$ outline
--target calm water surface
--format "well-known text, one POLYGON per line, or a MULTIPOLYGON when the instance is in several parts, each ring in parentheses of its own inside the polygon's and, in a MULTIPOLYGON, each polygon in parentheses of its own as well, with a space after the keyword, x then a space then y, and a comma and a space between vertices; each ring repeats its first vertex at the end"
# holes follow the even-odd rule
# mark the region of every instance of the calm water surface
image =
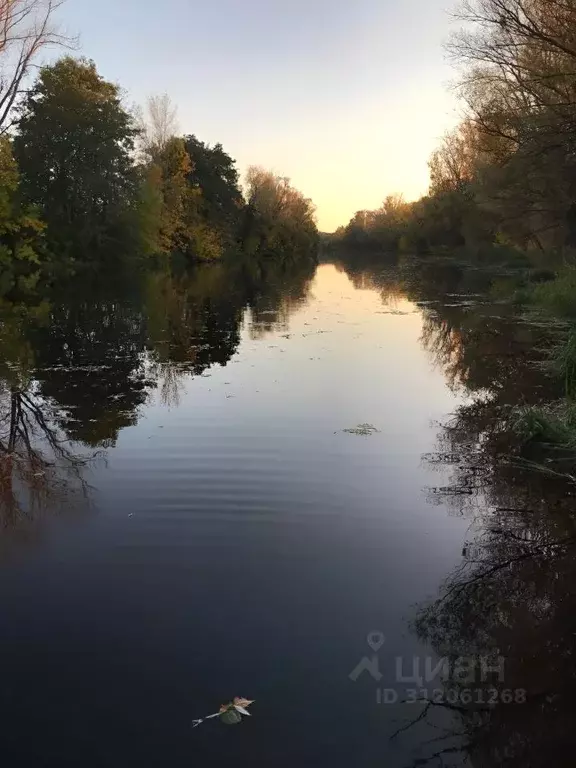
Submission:
MULTIPOLYGON (((322 264, 298 283, 246 295, 216 274, 181 289, 158 278, 134 299, 56 307, 32 320, 4 327, 5 363, 6 420, 23 385, 63 449, 54 469, 33 456, 27 465, 3 470, 0 581, 2 765, 43 767, 208 766, 409 766, 437 728, 413 728, 390 742, 390 736, 413 716, 414 709, 377 703, 378 688, 412 688, 396 679, 395 657, 409 676, 413 657, 436 656, 410 629, 419 605, 436 596, 443 582, 461 563, 472 522, 462 505, 433 491, 450 484, 454 467, 422 458, 438 451, 440 424, 470 400, 470 392, 458 385, 430 336, 431 312, 388 282, 385 287, 332 264, 322 264), (191 720, 213 712, 236 695, 253 698, 252 717, 233 729, 213 720, 193 730, 191 720), (373 652, 366 639, 372 631, 386 636, 378 655, 381 681, 365 671, 355 683, 349 674, 373 652), (343 431, 365 422, 379 430, 367 436, 343 431)), ((32 416, 42 457, 55 448, 32 416)))

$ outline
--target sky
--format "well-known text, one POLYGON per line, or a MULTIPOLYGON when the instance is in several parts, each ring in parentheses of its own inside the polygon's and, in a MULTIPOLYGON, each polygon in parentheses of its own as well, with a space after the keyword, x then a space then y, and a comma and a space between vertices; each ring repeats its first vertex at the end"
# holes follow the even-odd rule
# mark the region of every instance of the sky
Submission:
POLYGON ((148 95, 167 92, 178 108, 179 129, 211 144, 219 142, 236 161, 242 175, 249 165, 261 165, 289 178, 295 186, 316 202, 319 228, 328 232, 346 224, 357 210, 377 208, 387 194, 402 193, 408 201, 422 196, 428 187, 427 159, 443 134, 457 122, 460 109, 449 87, 454 75, 442 47, 451 29, 451 0, 183 0, 66 0, 58 19, 67 32, 80 35, 80 53, 94 60, 103 76, 122 85, 128 104, 144 104, 148 95))

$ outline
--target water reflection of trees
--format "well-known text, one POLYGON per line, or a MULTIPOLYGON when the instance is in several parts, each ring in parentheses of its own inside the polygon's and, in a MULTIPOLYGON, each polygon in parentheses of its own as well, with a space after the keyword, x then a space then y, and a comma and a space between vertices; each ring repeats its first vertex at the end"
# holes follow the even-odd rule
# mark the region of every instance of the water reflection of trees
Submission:
MULTIPOLYGON (((459 709, 468 743, 467 752, 474 766, 566 766, 573 763, 571 726, 575 711, 571 693, 576 675, 574 652, 576 593, 576 529, 573 482, 526 465, 509 430, 508 414, 511 406, 551 399, 559 394, 558 386, 542 364, 550 340, 549 331, 488 305, 449 307, 442 303, 425 312, 423 341, 452 382, 475 396, 471 403, 462 406, 440 432, 438 451, 431 459, 451 468, 452 478, 446 489, 436 489, 435 497, 474 520, 461 567, 448 577, 439 600, 421 609, 416 623, 417 631, 442 655, 450 658, 500 655, 505 658, 504 678, 483 684, 497 690, 496 703, 489 708, 463 706, 459 709), (523 703, 507 702, 507 691, 527 691, 523 703)), ((452 675, 446 687, 459 690, 466 686, 452 675)))
POLYGON ((122 429, 137 424, 140 410, 152 393, 159 392, 163 403, 176 405, 186 378, 198 376, 214 365, 225 366, 238 349, 245 310, 250 307, 255 337, 287 321, 291 312, 305 299, 316 266, 312 262, 279 269, 274 263, 255 265, 238 263, 233 266, 218 264, 197 269, 192 273, 159 272, 135 276, 130 285, 118 285, 111 281, 96 286, 79 281, 57 290, 36 305, 0 305, 0 515, 4 528, 37 516, 68 498, 86 495, 85 466, 101 450, 114 446, 122 429))
POLYGON ((23 388, 3 382, 0 386, 0 529, 23 528, 40 519, 49 507, 53 509, 67 507, 86 501, 88 496, 88 485, 84 475, 85 466, 95 458, 94 454, 84 455, 77 452, 59 428, 53 407, 37 393, 32 385, 23 388))
POLYGON ((356 290, 366 290, 379 293, 384 304, 392 306, 401 300, 406 298, 406 291, 400 278, 395 258, 390 258, 374 263, 374 258, 364 255, 357 259, 354 254, 343 253, 335 263, 335 267, 341 272, 345 272, 356 290))
POLYGON ((283 269, 278 264, 261 262, 230 265, 220 264, 199 268, 192 273, 151 275, 147 281, 146 306, 148 329, 147 347, 151 371, 164 403, 177 406, 184 380, 188 376, 199 376, 214 365, 225 366, 235 354, 240 344, 243 319, 248 316, 248 328, 251 338, 260 338, 271 330, 287 328, 290 316, 306 299, 315 269, 315 263, 307 261, 283 269))
MULTIPOLYGON (((418 609, 414 629, 438 654, 451 660, 505 657, 503 680, 493 677, 483 683, 477 672, 473 683, 458 676, 458 667, 451 666, 443 703, 421 705, 414 716, 434 720, 435 707, 446 705, 459 715, 458 735, 463 739, 462 758, 466 756, 475 768, 563 767, 574 764, 572 727, 576 708, 572 693, 576 679, 576 549, 575 482, 529 464, 518 452, 508 418, 512 406, 549 400, 558 395, 560 386, 542 364, 551 341, 550 331, 517 317, 508 308, 491 304, 485 295, 491 278, 477 272, 468 273, 459 267, 430 264, 411 272, 400 266, 396 276, 406 296, 423 307, 423 344, 454 388, 471 396, 441 428, 436 452, 425 458, 450 476, 443 486, 427 490, 431 502, 445 504, 453 514, 465 515, 471 523, 461 565, 447 577, 438 599, 418 609), (476 694, 471 702, 460 694, 471 688, 476 694)), ((454 752, 454 732, 447 732, 424 748, 416 765, 439 765, 454 752)))
MULTIPOLYGON (((80 454, 70 443, 58 422, 59 410, 55 402, 43 396, 33 376, 34 360, 34 348, 26 333, 33 324, 41 325, 47 321, 49 307, 45 301, 35 306, 0 304, 0 529, 30 530, 48 508, 61 509, 86 502, 88 488, 83 471, 92 457, 80 454)), ((0 549, 5 541, 0 538, 0 549)))
MULTIPOLYGON (((440 598, 420 610, 416 623, 417 632, 441 655, 452 659, 463 656, 470 658, 501 656, 505 658, 504 677, 483 686, 497 690, 494 706, 483 709, 465 705, 459 710, 467 737, 468 751, 474 766, 564 766, 573 765, 573 736, 571 731, 575 710, 572 692, 576 678, 574 640, 576 630, 576 520, 574 516, 574 485, 569 481, 531 470, 498 451, 499 441, 488 436, 466 413, 441 434, 442 453, 455 469, 448 495, 454 488, 471 487, 471 495, 451 495, 450 502, 467 514, 475 513, 470 542, 465 546, 463 564, 447 578, 440 598), (521 703, 507 702, 505 691, 527 691, 519 694, 521 703)), ((453 676, 446 683, 447 689, 462 690, 465 686, 453 676)), ((477 678, 472 687, 481 687, 477 678)))
POLYGON ((454 389, 462 389, 473 394, 484 393, 502 403, 537 402, 550 395, 555 388, 555 384, 543 365, 545 361, 545 350, 550 341, 545 328, 519 321, 503 312, 500 306, 471 304, 470 306, 450 307, 443 305, 423 308, 422 344, 430 353, 435 363, 444 373, 450 386, 454 389))
POLYGON ((313 261, 281 268, 273 264, 239 264, 216 264, 181 273, 167 271, 136 276, 132 285, 86 285, 79 282, 55 293, 41 305, 42 311, 6 306, 1 343, 7 370, 0 369, 0 379, 5 378, 9 367, 26 369, 38 393, 45 401, 57 404, 55 416, 59 427, 70 440, 86 446, 105 448, 113 446, 121 430, 137 422, 140 409, 152 392, 159 390, 165 402, 175 402, 185 377, 201 375, 213 365, 225 366, 238 349, 245 310, 250 307, 252 323, 258 326, 255 336, 288 321, 290 314, 306 298, 315 268, 313 261))
POLYGON ((145 402, 147 389, 152 384, 142 363, 146 339, 145 319, 141 308, 136 303, 105 296, 89 299, 79 295, 71 300, 53 303, 48 323, 29 327, 27 335, 34 351, 34 373, 41 395, 61 405, 58 417, 59 424, 70 439, 92 447, 109 447, 114 444, 120 429, 136 423, 137 408, 145 402))
POLYGON ((248 329, 251 338, 258 339, 273 331, 280 332, 288 330, 290 317, 306 302, 309 295, 312 280, 316 270, 316 263, 311 260, 304 260, 287 268, 281 269, 272 263, 260 263, 256 272, 252 265, 244 265, 241 269, 240 281, 246 288, 245 300, 249 313, 248 329))
POLYGON ((241 297, 235 293, 237 286, 228 282, 226 272, 219 264, 211 268, 198 270, 192 275, 157 274, 149 276, 146 285, 145 307, 147 322, 147 336, 146 345, 150 374, 155 386, 159 389, 162 402, 167 405, 178 405, 184 378, 191 375, 198 376, 215 364, 225 366, 234 354, 240 342, 239 330, 242 316, 242 306, 241 297))

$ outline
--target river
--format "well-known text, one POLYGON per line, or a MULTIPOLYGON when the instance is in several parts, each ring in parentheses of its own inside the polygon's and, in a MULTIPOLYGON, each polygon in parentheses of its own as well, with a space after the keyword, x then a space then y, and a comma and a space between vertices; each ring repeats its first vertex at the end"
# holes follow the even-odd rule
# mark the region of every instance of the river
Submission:
MULTIPOLYGON (((519 531, 516 517, 529 511, 540 520, 538 547, 550 526, 560 538, 568 524, 557 493, 532 472, 528 484, 519 470, 493 463, 483 416, 488 408, 542 396, 554 383, 525 353, 545 331, 484 300, 473 276, 447 271, 424 290, 421 277, 400 280, 393 266, 367 269, 326 262, 288 278, 240 280, 213 266, 190 278, 153 275, 131 293, 93 298, 74 295, 26 310, 2 307, 0 413, 4 453, 0 481, 1 762, 6 766, 103 768, 250 765, 402 768, 445 748, 445 765, 545 765, 497 760, 498 748, 520 735, 530 747, 532 708, 517 706, 534 673, 527 656, 546 666, 553 629, 543 629, 552 610, 551 584, 566 583, 574 558, 566 554, 562 570, 525 558, 511 560, 536 569, 534 585, 511 565, 496 566, 500 581, 465 597, 463 612, 446 617, 439 606, 431 625, 426 608, 462 570, 487 560, 469 555, 474 546, 494 549, 496 523, 507 508, 507 531, 519 531), (471 736, 458 708, 437 706, 412 726, 423 705, 403 703, 408 697, 430 697, 443 686, 431 673, 441 655, 483 654, 479 638, 507 664, 504 685, 519 701, 502 707, 471 736), (255 700, 241 724, 231 727, 212 719, 192 729, 192 721, 214 712, 237 695, 255 700), (542 522, 543 510, 554 504, 554 525, 542 522), (518 593, 510 597, 508 574, 518 593), (522 637, 527 654, 514 643, 522 637)), ((481 691, 478 666, 470 689, 481 691)))

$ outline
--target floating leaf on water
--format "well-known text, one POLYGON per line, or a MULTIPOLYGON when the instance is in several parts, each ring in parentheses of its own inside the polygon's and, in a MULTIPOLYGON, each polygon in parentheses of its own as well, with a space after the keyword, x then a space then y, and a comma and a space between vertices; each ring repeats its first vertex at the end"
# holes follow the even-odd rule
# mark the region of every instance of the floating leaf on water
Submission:
POLYGON ((240 723, 242 719, 240 713, 236 711, 236 709, 232 708, 223 712, 220 716, 221 722, 227 725, 236 724, 240 723))
POLYGON ((246 708, 252 704, 255 700, 250 700, 240 697, 235 697, 233 701, 226 704, 221 705, 220 710, 217 712, 200 719, 195 719, 192 723, 193 727, 197 727, 206 720, 218 717, 223 724, 231 725, 240 723, 242 719, 242 715, 251 716, 246 708))
POLYGON ((389 310, 377 311, 375 314, 391 315, 400 316, 412 314, 412 312, 399 310, 397 309, 391 309, 389 310))
POLYGON ((239 697, 235 697, 233 702, 233 706, 237 709, 243 713, 241 714, 249 715, 245 708, 251 705, 255 701, 239 697))
POLYGON ((359 435, 364 436, 368 436, 379 432, 379 430, 374 426, 368 423, 362 423, 353 428, 348 428, 341 431, 345 433, 359 435))

